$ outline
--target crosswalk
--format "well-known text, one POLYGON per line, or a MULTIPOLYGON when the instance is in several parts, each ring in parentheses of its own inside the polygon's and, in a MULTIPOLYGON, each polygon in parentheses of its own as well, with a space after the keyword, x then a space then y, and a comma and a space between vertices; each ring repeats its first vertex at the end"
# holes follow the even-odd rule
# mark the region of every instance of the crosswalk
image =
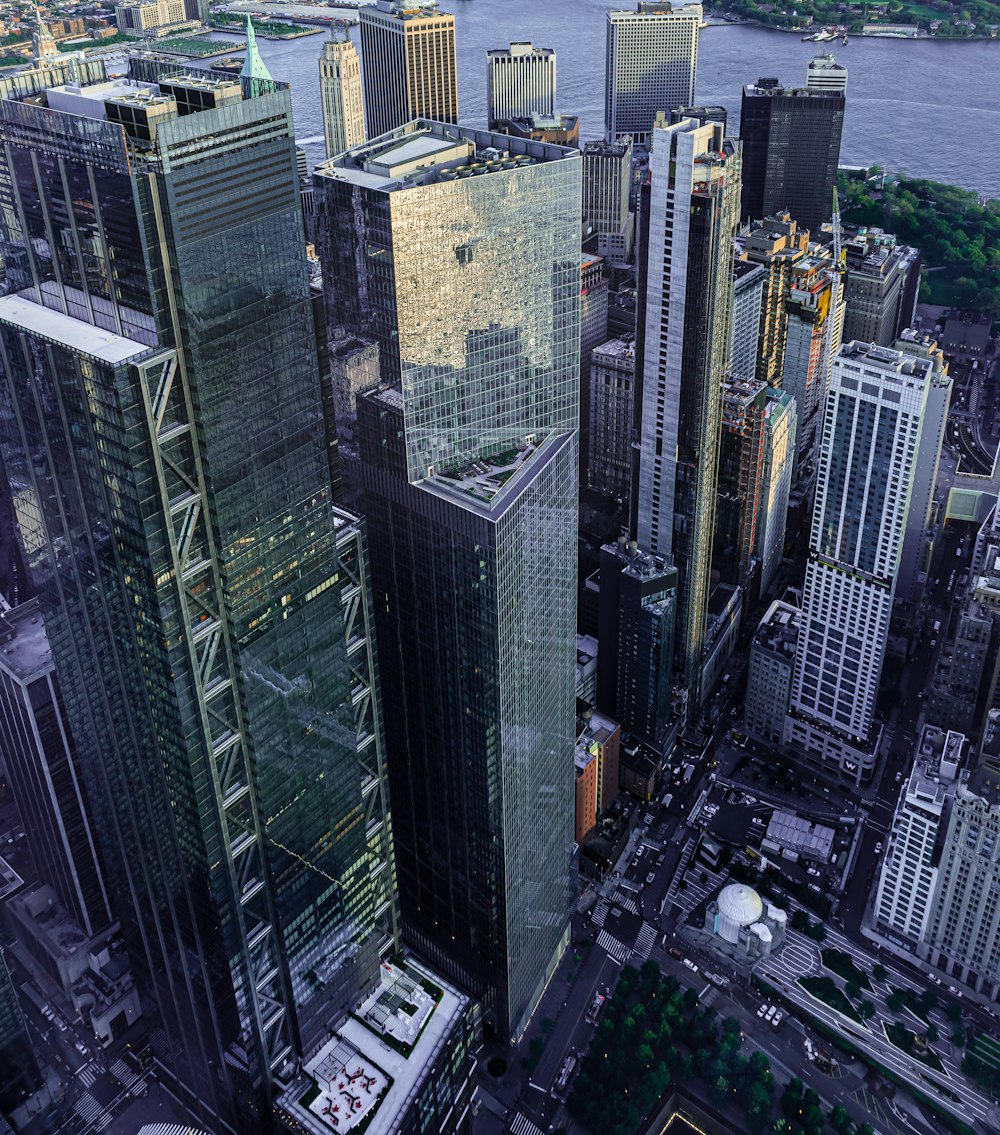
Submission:
POLYGON ((640 914, 640 910, 634 898, 626 892, 619 890, 615 894, 613 900, 614 904, 623 910, 636 915, 640 914))
POLYGON ((131 1088, 139 1078, 128 1066, 121 1058, 111 1066, 110 1071, 115 1078, 126 1088, 131 1088))
POLYGON ((79 1117, 89 1124, 94 1124, 104 1115, 104 1110, 95 1098, 89 1091, 84 1091, 74 1104, 74 1110, 79 1117))
POLYGON ((609 909, 609 905, 606 899, 601 898, 595 906, 592 916, 592 920, 593 924, 600 928, 603 928, 609 909))
POLYGON ((90 1088, 96 1081, 99 1075, 96 1069, 91 1064, 80 1068, 76 1074, 85 1089, 90 1088))
POLYGON ((597 946, 611 956, 623 964, 629 961, 632 956, 632 950, 603 929, 597 938, 597 946))
POLYGON ((544 1135, 540 1128, 522 1113, 518 1112, 511 1124, 510 1129, 511 1135, 544 1135))
POLYGON ((654 945, 655 945, 657 937, 657 931, 649 923, 643 922, 636 939, 634 950, 635 956, 641 960, 647 960, 654 945))

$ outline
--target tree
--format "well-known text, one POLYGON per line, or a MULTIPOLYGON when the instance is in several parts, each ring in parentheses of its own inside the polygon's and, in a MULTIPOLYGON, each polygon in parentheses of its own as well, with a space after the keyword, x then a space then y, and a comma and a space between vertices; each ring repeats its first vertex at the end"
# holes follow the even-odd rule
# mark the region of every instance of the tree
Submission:
POLYGON ((857 1001, 861 996, 861 986, 854 978, 846 982, 845 991, 848 997, 852 1001, 857 1001))
POLYGON ((887 1007, 894 1013, 898 1013, 902 1011, 906 1002, 906 996, 902 991, 893 989, 886 999, 887 1007))
POLYGON ((830 1116, 830 1123, 839 1135, 845 1135, 851 1127, 851 1121, 850 1116, 846 1108, 842 1105, 836 1105, 831 1109, 830 1116))
POLYGON ((888 976, 888 972, 884 965, 878 963, 873 967, 872 974, 875 979, 880 982, 884 982, 888 976))
POLYGON ((862 999, 856 1007, 856 1011, 863 1021, 869 1020, 876 1013, 876 1008, 872 1001, 868 999, 862 999))
POLYGON ((939 1038, 939 1031, 936 1025, 932 1021, 928 1026, 925 1034, 927 1042, 931 1044, 935 1043, 939 1038))

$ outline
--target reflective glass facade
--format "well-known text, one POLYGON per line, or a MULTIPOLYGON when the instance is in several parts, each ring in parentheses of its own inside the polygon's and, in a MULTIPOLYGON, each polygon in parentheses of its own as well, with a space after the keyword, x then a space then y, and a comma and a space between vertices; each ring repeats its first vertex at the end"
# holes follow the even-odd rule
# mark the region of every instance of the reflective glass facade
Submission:
MULTIPOLYGON (((0 103, 0 244, 10 295, 0 299, 0 363, 16 466, 7 472, 21 490, 19 520, 82 762, 99 814, 117 891, 130 899, 122 913, 134 962, 158 1024, 155 1049, 191 1107, 212 1130, 259 1128, 269 1107, 272 1073, 316 1045, 377 978, 379 954, 394 943, 395 915, 375 659, 370 638, 365 546, 357 521, 334 510, 287 89, 258 83, 241 100, 159 121, 153 142, 136 141, 107 121, 7 101, 0 103)), ((182 67, 144 62, 144 80, 181 73, 182 67)))
POLYGON ((386 719, 397 858, 405 933, 439 966, 483 996, 488 1020, 502 1036, 518 1036, 566 942, 574 796, 575 525, 579 380, 579 156, 554 146, 421 122, 322 167, 315 178, 330 322, 380 342, 383 387, 358 398, 358 420, 377 602, 383 685, 394 712, 386 719), (393 164, 424 146, 451 154, 449 166, 397 178, 393 164))

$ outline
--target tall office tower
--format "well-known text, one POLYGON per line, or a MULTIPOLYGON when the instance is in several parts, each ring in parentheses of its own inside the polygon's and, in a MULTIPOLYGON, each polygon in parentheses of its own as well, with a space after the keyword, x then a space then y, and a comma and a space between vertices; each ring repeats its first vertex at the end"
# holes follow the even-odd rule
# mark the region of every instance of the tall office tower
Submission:
POLYGON ((757 380, 728 376, 723 387, 723 406, 720 441, 715 534, 713 544, 714 570, 723 582, 747 586, 757 566, 756 553, 761 500, 763 466, 763 448, 767 387, 757 380))
POLYGON ((845 93, 837 90, 781 87, 777 79, 758 79, 757 84, 743 88, 740 133, 744 148, 744 169, 741 216, 745 220, 758 220, 786 209, 801 226, 815 231, 832 216, 832 191, 836 184, 845 106, 845 93))
POLYGON ((214 1131, 259 1130, 268 1120, 275 1073, 316 1046, 378 980, 380 951, 394 945, 393 873, 381 762, 381 730, 365 622, 365 577, 341 548, 353 521, 333 509, 288 88, 262 78, 253 59, 244 78, 136 57, 127 79, 35 90, 37 101, 0 100, 0 235, 7 293, 0 300, 0 389, 18 425, 10 481, 28 486, 18 518, 79 760, 132 961, 152 1018, 155 1055, 193 1119, 214 1131), (207 209, 224 185, 238 186, 252 209, 207 209))
POLYGON ((584 253, 581 258, 580 279, 580 404, 579 452, 581 464, 581 482, 585 481, 586 458, 590 450, 591 374, 593 351, 608 339, 609 299, 609 281, 604 272, 604 262, 602 258, 584 253))
POLYGON ((931 561, 932 548, 934 491, 937 481, 941 450, 944 439, 952 388, 943 354, 936 342, 912 329, 904 331, 894 345, 897 350, 934 360, 934 372, 930 383, 918 450, 910 505, 907 514, 896 589, 896 601, 908 603, 914 612, 921 603, 931 561))
POLYGON ((487 50, 487 100, 489 129, 496 129, 499 124, 517 118, 526 118, 536 115, 551 119, 556 113, 556 52, 551 48, 534 47, 530 41, 510 42, 509 48, 487 50))
POLYGON ((589 433, 586 463, 587 483, 589 487, 617 498, 628 499, 631 473, 632 433, 634 418, 635 354, 633 336, 627 336, 604 343, 592 351, 589 392, 589 433))
POLYGON ((701 3, 668 3, 639 0, 636 11, 609 11, 607 16, 606 57, 605 132, 606 140, 613 142, 626 135, 643 145, 650 140, 657 112, 669 114, 672 109, 694 103, 699 31, 703 13, 701 3))
POLYGON ((585 234, 596 233, 620 233, 627 224, 630 213, 630 193, 633 147, 630 138, 614 142, 596 141, 585 143, 582 153, 582 181, 583 225, 585 234))
POLYGON ((969 744, 960 732, 945 732, 934 725, 925 725, 919 740, 912 770, 900 793, 880 874, 873 913, 875 929, 915 952, 923 941, 931 918, 940 868, 941 844, 958 784, 958 776, 969 744))
MULTIPOLYGON (((3 949, 0 946, 0 1117, 9 1118, 32 1096, 44 1087, 44 1080, 40 1072, 31 1038, 15 991, 14 984, 3 949)), ((0 1129, 13 1130, 4 1123, 0 1129)))
POLYGON ((364 105, 360 61, 353 43, 345 33, 342 38, 335 37, 325 43, 319 62, 321 103, 327 156, 331 157, 365 142, 364 105))
POLYGON ((739 258, 734 261, 732 311, 729 354, 729 370, 731 374, 746 379, 756 378, 764 288, 767 274, 762 264, 739 258))
POLYGON ((725 139, 719 125, 699 126, 689 120, 655 132, 647 182, 643 187, 643 227, 638 275, 640 285, 636 368, 642 386, 637 394, 638 475, 634 477, 632 525, 641 548, 673 559, 679 574, 675 664, 695 704, 699 702, 700 668, 705 642, 711 570, 722 402, 720 395, 725 377, 731 322, 733 237, 737 221, 740 178, 740 144, 725 139))
POLYGON ((381 349, 383 387, 358 397, 358 425, 376 592, 382 683, 394 712, 387 719, 395 842, 406 935, 439 966, 482 996, 487 1017, 500 1036, 518 1038, 567 943, 574 790, 576 595, 577 424, 579 391, 580 166, 578 153, 538 142, 419 120, 321 166, 314 174, 323 222, 322 257, 332 322, 374 337, 381 349))
POLYGON ((807 70, 807 89, 839 92, 846 95, 848 80, 848 70, 846 66, 837 62, 833 54, 823 54, 816 57, 809 62, 807 70))
POLYGON ((846 341, 853 339, 890 347, 903 331, 913 326, 916 300, 919 289, 921 259, 919 251, 912 247, 898 244, 894 235, 878 230, 865 230, 844 244, 846 268, 845 283, 846 312, 844 333, 846 341))
POLYGON ((456 53, 454 15, 439 11, 436 0, 377 0, 377 4, 364 5, 358 9, 363 63, 365 119, 368 138, 375 138, 417 117, 453 123, 458 121, 456 53))
POLYGON ((753 224, 748 234, 742 234, 737 238, 738 257, 763 266, 765 274, 761 300, 760 331, 757 353, 757 379, 776 387, 780 382, 784 356, 787 326, 787 307, 792 267, 808 253, 809 236, 786 211, 753 224))
POLYGON ((801 627, 802 611, 783 600, 774 600, 758 625, 751 642, 744 710, 744 728, 749 735, 760 741, 781 744, 784 733, 785 718, 790 704, 798 639, 801 627))
POLYGON ((762 444, 761 493, 757 537, 756 556, 760 563, 760 597, 764 597, 773 585, 783 555, 797 431, 797 411, 794 399, 785 391, 767 388, 762 444))
POLYGON ((51 652, 37 599, 0 615, 0 752, 38 875, 55 890, 62 905, 90 938, 111 924, 113 917, 82 785, 51 652))
POLYGON ((677 608, 677 571, 667 558, 641 551, 636 544, 623 538, 601 548, 597 693, 597 709, 622 724, 622 729, 662 754, 668 749, 672 718, 674 633, 677 608))
POLYGON ((1000 882, 1000 800, 996 786, 983 777, 974 777, 971 782, 960 784, 956 791, 940 858, 937 888, 921 954, 933 965, 994 1001, 1000 995, 1000 903, 996 900, 1000 882))
MULTIPOLYGON (((822 736, 830 734, 862 749, 870 740, 903 536, 926 400, 934 369, 931 360, 865 344, 845 344, 835 361, 824 421, 803 597, 803 629, 800 637, 792 702, 792 724, 806 723, 794 738, 812 752, 831 753, 822 736)), ((861 777, 871 773, 848 754, 840 768, 861 777)))
POLYGON ((829 260, 807 255, 791 268, 786 306, 786 336, 780 384, 795 399, 797 414, 797 430, 793 481, 810 485, 815 472, 815 460, 832 362, 839 350, 842 319, 839 279, 829 260))

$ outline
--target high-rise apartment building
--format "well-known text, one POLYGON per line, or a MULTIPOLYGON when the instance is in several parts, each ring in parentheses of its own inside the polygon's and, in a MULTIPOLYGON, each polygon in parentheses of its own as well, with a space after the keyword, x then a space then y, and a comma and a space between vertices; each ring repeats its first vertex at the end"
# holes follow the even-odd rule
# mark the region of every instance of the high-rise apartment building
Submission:
POLYGON ((326 153, 329 158, 365 141, 364 104, 360 61, 353 43, 346 34, 341 37, 335 37, 325 43, 319 61, 320 83, 320 96, 323 118, 326 153))
POLYGON ((793 266, 808 253, 809 233, 800 227, 788 213, 781 213, 754 224, 748 233, 740 235, 737 240, 737 258, 761 265, 766 270, 762 291, 756 377, 770 386, 779 386, 783 364, 787 327, 787 303, 793 266))
POLYGON ((793 480, 810 484, 815 471, 815 460, 832 363, 840 347, 843 318, 839 276, 829 260, 807 255, 792 266, 789 277, 785 319, 786 329, 780 384, 796 401, 797 431, 793 480))
POLYGON ((926 725, 922 731, 911 772, 900 793, 880 875, 873 912, 875 928, 911 952, 923 942, 931 918, 941 863, 941 842, 958 785, 958 774, 965 757, 966 739, 960 732, 945 732, 933 725, 926 725))
POLYGON ((757 536, 756 556, 760 564, 760 595, 764 596, 770 589, 774 581, 783 556, 797 429, 797 411, 794 399, 785 391, 767 388, 761 452, 762 465, 760 503, 757 536))
POLYGON ((845 342, 854 339, 891 347, 900 334, 914 324, 915 306, 919 288, 921 258, 918 249, 897 243, 895 236, 875 228, 858 233, 844 244, 846 270, 845 279, 846 312, 844 332, 845 342))
POLYGON ((790 704, 802 614, 799 609, 781 600, 774 600, 759 623, 751 641, 747 685, 744 706, 744 728, 751 737, 772 744, 781 744, 784 735, 785 719, 790 704))
POLYGON ((677 608, 677 571, 667 558, 641 551, 635 543, 622 539, 601 548, 597 693, 598 709, 620 723, 625 731, 662 755, 667 748, 672 719, 674 633, 677 608))
POLYGON ((0 747, 7 776, 39 877, 53 888, 66 911, 90 938, 110 926, 113 916, 86 801, 50 647, 37 600, 0 614, 0 747))
POLYGON ((587 484, 592 488, 624 500, 628 500, 632 462, 632 434, 634 419, 635 359, 634 337, 629 336, 609 341, 594 349, 591 355, 589 398, 589 434, 586 462, 587 484))
POLYGON ((848 80, 848 69, 845 65, 838 63, 832 53, 817 56, 809 62, 807 70, 807 89, 815 90, 840 92, 846 95, 848 80))
POLYGON ((752 379, 756 377, 765 278, 767 274, 763 265, 738 257, 734 262, 732 311, 729 353, 729 372, 739 378, 752 379))
POLYGON ((128 0, 128 2, 115 5, 116 24, 120 33, 136 36, 154 36, 164 34, 165 29, 185 22, 187 17, 184 0, 128 0))
POLYGON ((756 84, 743 89, 740 130, 744 148, 744 168, 742 198, 742 219, 755 221, 786 209, 799 225, 814 231, 832 216, 832 192, 836 184, 846 97, 841 89, 783 88, 777 79, 758 79, 756 84))
MULTIPOLYGON (((803 597, 803 616, 792 701, 792 716, 853 743, 865 745, 871 734, 902 543, 928 389, 933 379, 933 361, 866 344, 845 344, 835 361, 824 420, 803 597)), ((810 743, 800 729, 797 739, 809 749, 810 743)))
POLYGON ((439 966, 482 996, 487 1017, 500 1036, 518 1038, 568 941, 570 856, 573 838, 575 733, 577 430, 579 388, 580 164, 577 152, 510 136, 419 120, 321 166, 314 176, 322 217, 321 250, 332 323, 374 337, 381 350, 383 386, 358 398, 358 423, 375 586, 383 689, 395 712, 387 717, 395 841, 405 935, 439 966))
POLYGON ((630 138, 614 142, 596 141, 585 143, 582 153, 582 182, 583 224, 585 233, 619 233, 625 228, 631 211, 630 196, 633 146, 630 138))
POLYGON ((436 0, 377 0, 376 4, 363 5, 358 10, 363 65, 365 118, 368 137, 373 139, 417 117, 453 123, 458 120, 455 26, 454 15, 439 11, 436 0))
POLYGON ((6 293, 0 300, 0 388, 17 428, 4 453, 9 479, 20 489, 19 524, 78 757, 135 974, 146 1000, 155 1057, 192 1119, 216 1132, 258 1130, 268 1124, 277 1071, 318 1047, 380 979, 380 957, 395 944, 395 894, 362 533, 354 519, 333 509, 288 89, 250 59, 240 77, 136 57, 126 77, 90 84, 52 85, 43 72, 6 87, 0 106, 0 229, 6 293))
POLYGON ((605 139, 611 143, 627 135, 640 144, 649 141, 657 113, 668 115, 674 109, 694 103, 699 31, 703 13, 701 3, 673 3, 639 0, 636 10, 609 11, 607 17, 606 56, 605 139))
POLYGON ((535 115, 550 119, 556 115, 556 54, 553 48, 537 48, 529 41, 510 42, 508 49, 487 50, 487 101, 489 128, 496 129, 498 125, 516 118, 529 118, 535 115))
POLYGON ((717 491, 716 524, 713 545, 714 571, 724 583, 747 585, 756 567, 757 538, 762 489, 764 428, 766 411, 766 386, 755 379, 744 379, 730 375, 724 383, 717 491))
POLYGON ((929 388, 916 460, 913 487, 907 516, 896 588, 896 601, 908 603, 913 611, 919 607, 931 562, 934 496, 952 391, 952 386, 942 352, 936 342, 909 328, 895 342, 894 349, 933 359, 936 367, 929 388))
POLYGON ((591 375, 593 351, 608 339, 609 300, 609 280, 604 273, 604 262, 602 257, 584 254, 581 258, 580 277, 580 422, 579 439, 582 482, 586 479, 585 470, 590 448, 591 375))
POLYGON ((697 704, 709 601, 722 403, 720 394, 725 376, 731 326, 733 237, 737 221, 740 178, 740 145, 724 138, 721 126, 685 122, 656 131, 642 206, 643 228, 640 241, 637 364, 642 394, 637 393, 638 474, 633 480, 632 526, 641 549, 670 558, 679 570, 675 665, 697 704))
POLYGON ((995 786, 981 777, 977 783, 962 783, 957 787, 941 852, 937 885, 932 914, 927 923, 922 954, 930 963, 994 1001, 1000 994, 1000 797, 995 786))

